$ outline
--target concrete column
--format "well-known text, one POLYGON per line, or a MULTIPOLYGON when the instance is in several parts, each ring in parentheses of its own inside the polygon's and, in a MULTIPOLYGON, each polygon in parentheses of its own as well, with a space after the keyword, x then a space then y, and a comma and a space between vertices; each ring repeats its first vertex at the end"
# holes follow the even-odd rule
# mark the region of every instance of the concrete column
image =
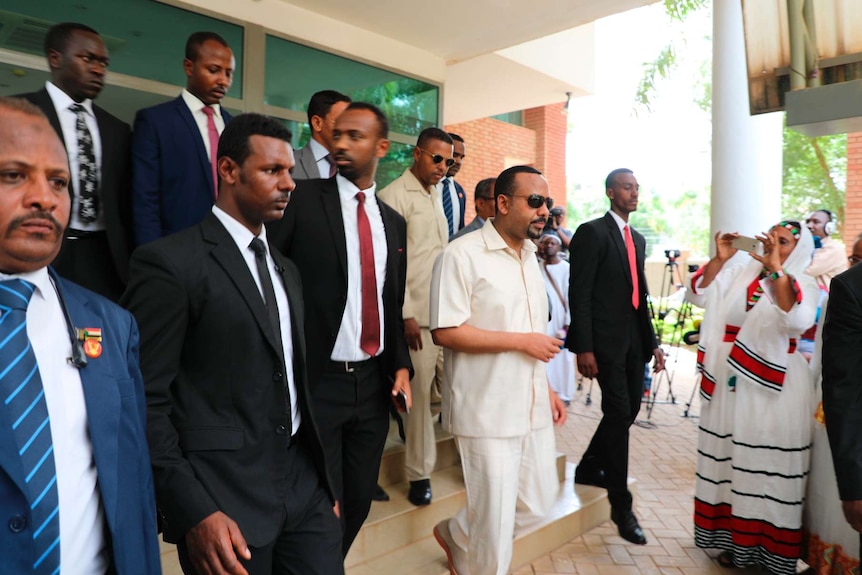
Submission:
POLYGON ((750 116, 741 0, 713 0, 712 144, 711 236, 718 230, 752 235, 765 230, 781 218, 782 158, 782 112, 750 116))

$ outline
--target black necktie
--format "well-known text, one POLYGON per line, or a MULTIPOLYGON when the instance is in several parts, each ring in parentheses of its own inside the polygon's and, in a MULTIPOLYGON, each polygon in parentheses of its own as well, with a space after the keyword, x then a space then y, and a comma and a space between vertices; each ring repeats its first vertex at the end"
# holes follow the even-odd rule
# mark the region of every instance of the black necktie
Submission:
POLYGON ((255 237, 250 243, 250 247, 255 254, 255 260, 262 288, 264 302, 272 328, 277 340, 280 345, 281 339, 281 330, 280 319, 273 286, 266 260, 266 247, 260 238, 255 237))
POLYGON ((78 176, 79 186, 78 190, 79 204, 79 217, 84 222, 94 222, 97 218, 99 209, 97 191, 97 170, 93 139, 86 123, 86 109, 80 104, 75 104, 68 108, 77 115, 76 126, 76 134, 78 158, 78 176))
MULTIPOLYGON (((284 353, 281 336, 281 324, 272 281, 266 260, 266 247, 260 238, 254 237, 249 246, 255 254, 255 261, 262 288, 264 302, 277 344, 284 365, 284 353)), ((292 428, 292 415, 290 394, 287 379, 283 377, 286 410, 288 415, 288 429, 292 428)))

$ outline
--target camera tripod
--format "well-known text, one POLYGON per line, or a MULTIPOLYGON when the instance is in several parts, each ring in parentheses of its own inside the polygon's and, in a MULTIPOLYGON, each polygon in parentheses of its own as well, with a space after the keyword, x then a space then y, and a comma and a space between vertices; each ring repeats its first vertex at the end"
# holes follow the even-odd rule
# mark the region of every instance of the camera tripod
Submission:
POLYGON ((654 375, 649 390, 645 390, 646 418, 649 422, 655 404, 676 404, 676 398, 673 391, 673 380, 679 355, 678 351, 684 336, 684 325, 691 316, 692 304, 682 299, 673 303, 677 306, 672 307, 671 296, 678 293, 684 296, 684 283, 677 259, 680 255, 678 250, 664 250, 667 260, 657 307, 651 297, 648 301, 651 318, 656 326, 656 337, 661 347, 668 326, 671 327, 669 342, 670 349, 666 355, 664 369, 654 375), (667 381, 667 394, 664 400, 658 399, 662 384, 667 381), (669 369, 668 363, 673 354, 673 366, 669 369))

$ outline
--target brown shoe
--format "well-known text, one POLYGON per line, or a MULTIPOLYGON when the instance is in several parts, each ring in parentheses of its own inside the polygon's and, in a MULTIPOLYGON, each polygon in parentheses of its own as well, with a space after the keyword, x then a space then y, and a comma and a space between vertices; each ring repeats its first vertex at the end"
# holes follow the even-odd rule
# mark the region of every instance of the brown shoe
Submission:
POLYGON ((449 519, 444 519, 434 527, 433 532, 435 538, 446 554, 447 558, 450 575, 468 575, 466 554, 453 540, 449 527, 449 519))

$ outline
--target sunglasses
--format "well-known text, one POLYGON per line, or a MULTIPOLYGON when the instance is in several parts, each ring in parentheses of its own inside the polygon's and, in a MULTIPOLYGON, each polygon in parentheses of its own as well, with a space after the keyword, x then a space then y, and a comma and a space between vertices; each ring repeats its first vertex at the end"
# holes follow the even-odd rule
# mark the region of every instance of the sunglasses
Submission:
POLYGON ((554 207, 554 199, 551 197, 546 197, 539 194, 519 195, 512 194, 511 197, 521 197, 526 199, 528 206, 534 209, 540 208, 543 204, 546 205, 549 210, 554 207))
POLYGON ((431 156, 432 161, 434 164, 438 164, 444 161, 447 167, 451 167, 456 161, 452 158, 445 158, 439 154, 433 154, 417 146, 415 147, 422 152, 431 156))

